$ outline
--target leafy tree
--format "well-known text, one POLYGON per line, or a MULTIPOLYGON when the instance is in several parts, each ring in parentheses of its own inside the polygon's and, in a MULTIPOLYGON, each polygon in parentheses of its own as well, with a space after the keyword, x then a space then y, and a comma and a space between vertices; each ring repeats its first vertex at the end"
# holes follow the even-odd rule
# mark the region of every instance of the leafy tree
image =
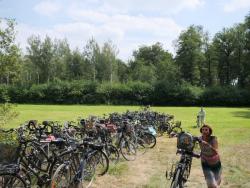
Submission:
POLYGON ((133 52, 133 57, 134 55, 135 60, 139 60, 143 61, 145 65, 152 65, 157 66, 157 64, 165 59, 169 54, 165 52, 163 48, 161 43, 157 42, 151 46, 143 46, 139 48, 140 49, 133 52))
POLYGON ((151 84, 155 82, 156 80, 156 73, 155 75, 156 70, 155 66, 152 64, 150 64, 146 66, 142 60, 135 60, 137 61, 133 61, 130 65, 132 68, 131 72, 131 76, 132 80, 140 81, 142 82, 151 83, 151 84))
POLYGON ((217 84, 217 62, 216 58, 215 51, 214 47, 209 38, 209 35, 206 31, 203 36, 203 45, 204 57, 205 57, 203 62, 201 62, 200 67, 200 82, 202 86, 212 86, 217 84))
POLYGON ((156 80, 164 78, 166 74, 168 71, 169 66, 174 66, 172 55, 168 52, 164 50, 161 43, 157 42, 158 43, 151 45, 153 46, 143 46, 141 47, 137 50, 133 52, 134 60, 129 63, 129 66, 131 70, 131 78, 134 80, 142 81, 143 82, 154 83, 156 80))
POLYGON ((103 46, 101 51, 100 58, 97 64, 97 77, 99 81, 110 81, 110 83, 115 82, 113 81, 118 81, 117 70, 118 66, 117 64, 116 57, 118 53, 117 49, 115 45, 113 45, 111 41, 107 41, 109 42, 105 42, 103 46))
POLYGON ((115 61, 117 61, 117 70, 118 78, 119 82, 124 83, 128 81, 129 77, 129 68, 127 64, 122 61, 122 60, 119 59, 115 61))
POLYGON ((202 36, 203 38, 203 29, 201 26, 197 26, 191 25, 187 30, 182 32, 178 38, 176 46, 177 46, 176 63, 178 64, 181 76, 181 78, 190 83, 193 85, 201 85, 200 80, 200 66, 201 64, 204 60, 204 55, 202 51, 203 41, 202 36))
POLYGON ((54 53, 54 49, 53 44, 51 40, 47 35, 43 42, 41 40, 39 36, 31 36, 28 40, 28 44, 29 46, 27 48, 28 54, 27 56, 34 65, 35 65, 36 69, 37 70, 33 70, 37 73, 37 81, 38 83, 42 83, 49 82, 53 73, 52 70, 52 61, 54 53))
POLYGON ((241 86, 244 87, 250 87, 250 60, 249 62, 250 56, 250 13, 246 16, 244 24, 245 30, 245 37, 244 50, 246 54, 246 58, 242 65, 241 70, 241 76, 239 81, 241 86))
POLYGON ((82 55, 78 49, 74 50, 73 52, 70 56, 69 55, 66 63, 67 65, 67 76, 69 80, 77 80, 84 79, 85 67, 84 57, 82 55))
POLYGON ((231 28, 227 29, 225 28, 221 31, 223 32, 218 32, 215 36, 213 40, 213 44, 215 48, 217 60, 218 60, 218 74, 219 80, 221 85, 230 85, 232 81, 234 78, 232 75, 233 68, 232 60, 234 49, 234 30, 231 28))
POLYGON ((92 76, 92 80, 94 81, 96 80, 97 70, 97 63, 99 62, 100 58, 100 54, 101 54, 99 45, 98 44, 95 40, 94 38, 93 38, 89 40, 84 48, 84 53, 83 51, 84 56, 88 62, 89 63, 92 76))
POLYGON ((51 76, 53 80, 57 79, 64 80, 67 78, 66 71, 67 67, 66 66, 66 62, 68 58, 71 54, 71 51, 68 43, 66 39, 62 40, 55 40, 53 45, 54 50, 54 54, 52 59, 51 68, 53 73, 51 76))
POLYGON ((15 27, 16 23, 14 20, 10 19, 1 19, 0 17, 0 83, 4 83, 8 84, 10 83, 14 83, 19 79, 20 67, 20 50, 15 43, 15 34, 16 36, 15 27))

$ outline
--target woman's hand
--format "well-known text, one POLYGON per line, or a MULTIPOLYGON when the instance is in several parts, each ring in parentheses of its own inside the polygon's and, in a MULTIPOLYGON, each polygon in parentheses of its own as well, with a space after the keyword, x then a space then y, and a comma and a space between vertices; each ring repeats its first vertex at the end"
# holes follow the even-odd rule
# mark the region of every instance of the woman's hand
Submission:
POLYGON ((201 144, 211 146, 209 143, 203 140, 202 139, 201 144))
POLYGON ((216 153, 218 153, 217 148, 212 146, 212 145, 207 142, 203 140, 202 140, 201 144, 210 148, 216 153))

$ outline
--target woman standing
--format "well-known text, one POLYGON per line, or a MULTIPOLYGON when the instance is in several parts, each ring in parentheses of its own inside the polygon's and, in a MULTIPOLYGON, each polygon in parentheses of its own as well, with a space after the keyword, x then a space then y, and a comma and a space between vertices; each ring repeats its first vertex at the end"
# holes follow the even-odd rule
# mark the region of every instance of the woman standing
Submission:
POLYGON ((201 150, 201 163, 203 171, 207 184, 208 188, 218 188, 221 182, 221 163, 220 158, 218 152, 218 144, 216 136, 212 136, 212 132, 213 132, 212 128, 208 125, 203 125, 200 129, 201 135, 202 133, 200 146, 201 150))

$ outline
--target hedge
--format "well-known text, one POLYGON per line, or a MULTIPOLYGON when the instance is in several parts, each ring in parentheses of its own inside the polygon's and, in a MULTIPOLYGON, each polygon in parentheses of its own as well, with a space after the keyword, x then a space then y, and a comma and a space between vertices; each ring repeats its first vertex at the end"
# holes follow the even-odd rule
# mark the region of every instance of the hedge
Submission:
POLYGON ((189 106, 197 105, 210 106, 250 106, 250 91, 246 89, 242 89, 235 87, 215 87, 205 88, 195 87, 188 84, 177 84, 162 82, 156 82, 153 86, 149 84, 140 82, 116 83, 102 83, 78 81, 70 82, 56 81, 56 82, 44 84, 28 86, 14 86, 0 85, 0 103, 7 101, 7 100, 14 103, 26 103, 49 104, 105 104, 128 105, 141 105, 145 104, 158 105, 175 105, 182 106, 180 105, 189 106))

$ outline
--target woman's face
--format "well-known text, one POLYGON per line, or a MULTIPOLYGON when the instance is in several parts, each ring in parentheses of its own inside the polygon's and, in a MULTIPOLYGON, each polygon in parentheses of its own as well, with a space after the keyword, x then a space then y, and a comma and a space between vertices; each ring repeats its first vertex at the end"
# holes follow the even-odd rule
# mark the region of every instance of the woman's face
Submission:
POLYGON ((202 130, 202 136, 209 136, 210 132, 209 128, 207 127, 203 127, 202 130))

